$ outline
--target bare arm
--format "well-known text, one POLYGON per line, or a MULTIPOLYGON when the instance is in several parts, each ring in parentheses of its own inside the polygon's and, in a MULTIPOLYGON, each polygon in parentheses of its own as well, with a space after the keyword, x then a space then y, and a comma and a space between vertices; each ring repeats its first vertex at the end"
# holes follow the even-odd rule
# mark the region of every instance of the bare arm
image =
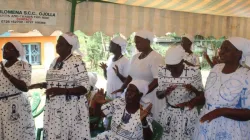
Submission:
POLYGON ((149 89, 147 94, 151 92, 157 87, 158 87, 158 79, 156 77, 149 85, 148 87, 149 89))
POLYGON ((124 83, 126 81, 127 77, 124 77, 122 74, 118 73, 117 75, 120 80, 124 83))
POLYGON ((107 65, 103 63, 100 63, 100 66, 103 70, 104 76, 107 81, 107 65))
POLYGON ((27 92, 28 90, 28 88, 25 82, 14 77, 10 75, 11 76, 7 77, 10 82, 18 89, 24 92, 27 92))
POLYGON ((104 78, 107 80, 107 70, 105 69, 103 69, 104 78))
POLYGON ((204 57, 210 66, 212 69, 214 65, 213 63, 210 59, 209 56, 204 56, 204 57))
POLYGON ((236 109, 228 108, 224 108, 224 111, 223 116, 227 118, 239 121, 246 121, 250 120, 250 110, 248 109, 236 109))
POLYGON ((81 95, 85 95, 87 93, 87 89, 85 87, 81 86, 73 88, 51 88, 46 90, 46 95, 48 95, 52 97, 54 96, 61 95, 77 95, 75 96, 81 95))
POLYGON ((128 84, 132 81, 132 78, 129 74, 128 76, 123 84, 121 88, 123 90, 127 88, 128 84))
POLYGON ((18 89, 24 92, 27 92, 28 90, 28 88, 26 84, 23 80, 18 79, 8 73, 3 65, 2 61, 1 63, 1 70, 4 76, 18 89))
POLYGON ((142 122, 143 130, 143 136, 144 140, 152 140, 153 136, 153 132, 152 131, 148 125, 148 123, 145 117, 141 122, 142 122), (146 127, 144 129, 144 126, 148 126, 146 127))

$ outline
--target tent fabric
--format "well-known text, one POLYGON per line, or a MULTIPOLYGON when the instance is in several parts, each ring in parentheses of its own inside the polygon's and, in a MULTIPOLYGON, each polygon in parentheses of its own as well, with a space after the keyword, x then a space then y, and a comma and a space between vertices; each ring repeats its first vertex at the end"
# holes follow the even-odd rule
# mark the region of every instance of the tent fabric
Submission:
MULTIPOLYGON (((233 10, 237 13, 248 14, 250 0, 236 0, 238 1, 230 0, 162 0, 107 0, 105 1, 120 3, 122 4, 115 4, 95 2, 83 2, 76 5, 75 30, 80 30, 88 35, 92 35, 96 32, 101 31, 107 35, 111 36, 117 33, 120 33, 127 37, 131 35, 133 32, 141 30, 147 30, 152 32, 158 36, 162 36, 169 32, 174 32, 181 36, 185 33, 197 35, 198 34, 205 36, 213 36, 217 38, 224 36, 230 37, 231 36, 236 36, 250 38, 250 25, 246 24, 250 22, 250 18, 242 17, 231 17, 183 12, 171 11, 174 10, 182 10, 202 13, 200 9, 205 9, 210 12, 209 9, 213 11, 225 11, 221 13, 227 13, 231 10, 233 10), (159 5, 163 6, 165 2, 168 2, 163 9, 145 8, 146 7, 151 7, 160 8, 159 5), (236 8, 243 5, 242 9, 236 8), (225 8, 226 5, 232 8, 225 8), (180 8, 173 9, 173 7, 179 7, 180 8), (242 11, 241 12, 237 12, 237 9, 242 11), (137 7, 139 6, 146 6, 144 7, 137 7), (164 10, 168 8, 169 10, 164 10)), ((25 33, 37 29, 42 35, 47 36, 51 35, 54 31, 59 30, 63 32, 68 32, 70 29, 71 3, 65 0, 0 0, 0 9, 14 9, 27 10, 51 12, 57 12, 57 25, 53 26, 40 25, 36 24, 18 24, 14 25, 10 24, 1 24, 0 29, 0 35, 10 30, 21 33, 25 33)))
MULTIPOLYGON (((217 38, 224 36, 230 37, 231 36, 237 36, 241 37, 250 38, 250 34, 248 33, 250 30, 250 26, 246 24, 250 22, 250 18, 238 17, 231 17, 212 15, 191 13, 157 9, 141 7, 106 3, 88 2, 84 2, 77 5, 76 15, 75 30, 80 30, 86 34, 91 35, 97 31, 101 31, 108 35, 112 35, 116 33, 121 33, 127 37, 136 31, 144 29, 154 32, 158 36, 162 36, 169 32, 174 32, 179 35, 183 35, 185 33, 197 35, 198 34, 205 36, 213 36, 217 38)), ((182 0, 175 0, 180 1, 182 0)))
POLYGON ((218 15, 225 16, 247 17, 250 17, 250 1, 248 0, 101 0, 103 1, 134 6, 140 6, 144 7, 161 9, 179 11, 195 13, 204 14, 218 15))

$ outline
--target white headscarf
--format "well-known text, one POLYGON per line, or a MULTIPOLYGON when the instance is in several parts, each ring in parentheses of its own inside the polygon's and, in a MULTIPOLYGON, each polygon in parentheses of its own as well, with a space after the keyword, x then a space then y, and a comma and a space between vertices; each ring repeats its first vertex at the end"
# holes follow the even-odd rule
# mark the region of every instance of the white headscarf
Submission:
POLYGON ((195 39, 194 36, 189 34, 184 34, 186 35, 182 36, 187 38, 193 43, 195 39))
POLYGON ((183 46, 177 45, 179 46, 175 46, 170 48, 166 51, 165 62, 166 64, 171 65, 179 64, 183 59, 185 54, 185 50, 181 47, 183 46))
POLYGON ((149 43, 152 44, 153 43, 154 35, 152 32, 144 30, 143 30, 136 32, 136 35, 134 36, 138 36, 142 38, 147 39, 151 42, 149 43))
POLYGON ((96 84, 98 79, 97 74, 92 72, 88 72, 89 82, 90 86, 92 86, 94 88, 96 84))
POLYGON ((144 80, 134 80, 128 84, 131 84, 135 85, 140 92, 144 94, 143 95, 140 101, 140 103, 143 107, 144 109, 152 102, 147 98, 145 97, 149 89, 148 88, 149 82, 148 82, 144 80))
POLYGON ((21 42, 17 40, 13 40, 9 42, 13 44, 13 45, 19 53, 20 57, 19 55, 19 59, 25 62, 27 62, 26 57, 26 53, 25 49, 21 43, 21 42))
POLYGON ((148 88, 149 82, 142 80, 133 80, 133 81, 129 83, 129 85, 132 84, 136 86, 139 91, 145 95, 147 94, 148 90, 148 88))
POLYGON ((245 62, 245 65, 250 66, 250 40, 244 38, 238 37, 231 37, 227 39, 230 42, 239 50, 242 51, 242 57, 240 61, 241 64, 244 64, 245 62))
POLYGON ((70 33, 65 33, 61 35, 64 39, 66 39, 67 42, 71 45, 72 45, 72 53, 76 52, 77 53, 82 56, 83 56, 83 53, 79 50, 80 48, 80 44, 77 36, 73 33, 69 32, 70 33))
POLYGON ((116 37, 111 40, 113 43, 118 44, 121 48, 122 54, 125 54, 126 52, 127 41, 123 38, 119 36, 117 37, 116 37))

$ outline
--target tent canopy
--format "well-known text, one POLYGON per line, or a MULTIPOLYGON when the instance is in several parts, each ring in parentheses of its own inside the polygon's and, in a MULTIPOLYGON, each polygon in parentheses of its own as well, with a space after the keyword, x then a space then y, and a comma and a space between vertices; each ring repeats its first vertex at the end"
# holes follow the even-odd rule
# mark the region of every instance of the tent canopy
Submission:
POLYGON ((248 0, 102 0, 108 2, 109 2, 134 6, 139 6, 151 8, 161 9, 179 11, 195 13, 203 14, 207 14, 225 16, 248 17, 250 17, 250 1, 248 0))
POLYGON ((121 33, 127 37, 137 30, 145 29, 153 32, 158 36, 162 36, 169 32, 174 32, 180 35, 187 33, 196 35, 199 34, 205 36, 213 36, 217 38, 224 36, 237 36, 250 38, 250 26, 247 25, 250 21, 249 15, 250 11, 250 0, 14 0, 8 1, 4 0, 0 0, 0 9, 13 9, 38 11, 57 12, 57 21, 56 25, 50 26, 34 24, 21 24, 23 25, 17 24, 13 25, 9 24, 1 24, 0 29, 0 33, 4 33, 9 30, 26 33, 35 29, 36 29, 46 36, 51 35, 55 30, 59 30, 63 32, 67 32, 71 30, 80 30, 86 34, 91 35, 97 31, 101 31, 108 35, 112 35, 116 33, 121 33), (71 7, 75 4, 75 9, 71 7))
MULTIPOLYGON (((101 31, 108 35, 112 35, 116 33, 121 33, 127 37, 133 33, 139 30, 144 29, 154 32, 158 36, 164 36, 168 32, 174 32, 179 35, 183 35, 185 33, 196 35, 211 36, 218 38, 225 36, 236 36, 250 38, 250 33, 249 35, 250 27, 246 24, 250 22, 250 18, 242 17, 234 17, 192 13, 158 9, 126 5, 122 4, 103 3, 95 2, 84 2, 77 5, 76 11, 75 30, 80 30, 89 35, 90 35, 98 31, 101 31)), ((182 1, 180 0, 171 0, 174 1, 182 1)))

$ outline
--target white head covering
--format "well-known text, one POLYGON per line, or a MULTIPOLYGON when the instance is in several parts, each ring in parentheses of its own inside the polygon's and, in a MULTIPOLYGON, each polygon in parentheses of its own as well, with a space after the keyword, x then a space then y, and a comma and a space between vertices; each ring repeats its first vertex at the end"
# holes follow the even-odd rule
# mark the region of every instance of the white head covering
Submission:
POLYGON ((177 45, 179 46, 175 46, 170 48, 166 51, 165 62, 166 64, 171 65, 179 64, 183 59, 185 54, 185 50, 181 47, 183 46, 177 45))
POLYGON ((111 41, 116 44, 118 44, 121 48, 122 53, 123 55, 126 51, 127 41, 123 38, 119 36, 114 38, 111 40, 111 41))
POLYGON ((238 37, 231 37, 227 39, 230 42, 239 50, 242 51, 242 57, 240 61, 241 64, 245 64, 244 63, 248 66, 250 66, 250 40, 244 38, 238 37))
POLYGON ((65 33, 62 35, 61 36, 66 39, 67 42, 71 45, 72 45, 72 53, 75 52, 82 56, 83 56, 83 53, 79 50, 80 48, 80 44, 77 36, 73 33, 69 32, 70 33, 65 33))
POLYGON ((193 43, 195 39, 194 36, 189 34, 184 34, 186 35, 182 36, 187 38, 193 43))
POLYGON ((144 80, 133 80, 133 81, 129 83, 129 85, 131 84, 135 85, 140 92, 143 93, 143 97, 141 99, 140 103, 143 107, 144 109, 152 102, 147 98, 145 96, 147 93, 149 89, 148 88, 149 82, 148 82, 144 80))
POLYGON ((89 82, 90 86, 95 87, 96 84, 98 79, 97 76, 97 74, 92 72, 88 72, 89 82))
POLYGON ((149 82, 142 80, 133 80, 133 81, 129 83, 129 85, 132 84, 136 86, 139 91, 145 95, 148 91, 148 88, 149 82))
POLYGON ((17 40, 13 40, 9 42, 13 44, 13 45, 19 53, 20 57, 19 55, 19 59, 25 62, 27 62, 26 57, 26 53, 25 49, 21 43, 21 42, 17 40))
POLYGON ((145 30, 143 30, 136 32, 136 35, 134 36, 138 36, 142 38, 147 39, 149 40, 151 44, 153 43, 154 35, 153 33, 145 30))

